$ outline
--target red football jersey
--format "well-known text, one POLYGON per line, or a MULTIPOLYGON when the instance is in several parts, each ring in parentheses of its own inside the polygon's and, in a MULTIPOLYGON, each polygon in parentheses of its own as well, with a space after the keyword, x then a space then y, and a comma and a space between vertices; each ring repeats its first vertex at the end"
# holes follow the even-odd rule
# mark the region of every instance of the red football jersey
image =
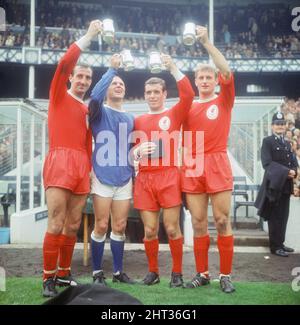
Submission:
POLYGON ((178 152, 180 137, 180 132, 183 121, 186 119, 194 97, 194 92, 189 80, 186 76, 177 83, 179 92, 179 102, 174 106, 159 113, 148 113, 138 117, 135 120, 135 142, 136 144, 149 141, 155 142, 160 140, 162 144, 162 157, 158 158, 149 158, 145 157, 140 160, 139 167, 140 171, 159 169, 176 166, 178 166, 178 152))
POLYGON ((227 142, 230 129, 232 106, 233 108, 235 94, 233 73, 231 74, 230 79, 226 80, 219 73, 220 94, 214 98, 208 101, 194 101, 190 110, 188 116, 183 125, 183 131, 185 132, 183 136, 183 143, 185 147, 191 149, 190 147, 192 144, 192 157, 195 158, 197 151, 198 154, 205 153, 221 152, 227 150, 227 142), (196 149, 196 131, 202 131, 202 137, 197 138, 202 140, 197 145, 198 149, 196 149))
POLYGON ((90 157, 92 149, 92 136, 87 124, 88 110, 87 106, 81 99, 71 95, 67 90, 67 84, 69 77, 77 62, 81 52, 79 47, 74 42, 63 56, 58 65, 50 87, 50 97, 48 115, 49 145, 49 149, 61 147, 87 151, 90 157))

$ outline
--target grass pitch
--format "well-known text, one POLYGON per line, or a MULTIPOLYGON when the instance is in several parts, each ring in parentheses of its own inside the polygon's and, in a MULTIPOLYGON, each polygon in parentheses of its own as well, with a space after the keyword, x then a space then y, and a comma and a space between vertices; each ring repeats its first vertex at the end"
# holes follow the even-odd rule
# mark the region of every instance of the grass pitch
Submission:
MULTIPOLYGON (((143 303, 147 305, 300 305, 300 292, 293 292, 291 284, 287 283, 253 282, 234 282, 236 290, 233 294, 226 294, 221 292, 218 281, 212 281, 210 285, 194 289, 184 289, 180 288, 172 289, 168 288, 169 279, 165 278, 161 278, 160 284, 152 286, 132 285, 120 284, 112 283, 110 279, 107 281, 110 287, 126 292, 140 300, 143 303)), ((36 277, 18 278, 20 277, 11 277, 6 279, 6 292, 0 292, 0 305, 34 305, 41 304, 46 301, 41 295, 41 279, 36 277)), ((90 283, 91 278, 79 278, 80 283, 90 283)))

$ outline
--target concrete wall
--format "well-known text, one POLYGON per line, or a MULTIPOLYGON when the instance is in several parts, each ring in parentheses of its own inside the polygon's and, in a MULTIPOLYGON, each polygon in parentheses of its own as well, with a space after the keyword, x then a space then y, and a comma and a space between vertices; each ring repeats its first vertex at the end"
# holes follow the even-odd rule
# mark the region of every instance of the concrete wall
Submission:
MULTIPOLYGON (((46 208, 36 208, 36 209, 18 214, 14 213, 11 217, 11 243, 42 243, 47 225, 46 208)), ((300 253, 300 199, 298 198, 291 197, 290 212, 286 235, 286 245, 294 248, 300 253)), ((188 210, 184 210, 185 214, 184 223, 184 243, 189 246, 193 246, 193 233, 191 221, 191 216, 188 210)), ((264 222, 264 230, 268 232, 267 222, 264 222)))
POLYGON ((297 251, 300 252, 300 198, 291 197, 290 208, 290 212, 289 217, 286 234, 286 238, 285 245, 293 248, 297 251))
POLYGON ((47 217, 47 210, 44 206, 44 208, 37 208, 30 211, 21 212, 20 214, 14 213, 11 217, 11 225, 10 242, 13 243, 23 244, 28 243, 42 243, 46 231, 48 218, 47 217))

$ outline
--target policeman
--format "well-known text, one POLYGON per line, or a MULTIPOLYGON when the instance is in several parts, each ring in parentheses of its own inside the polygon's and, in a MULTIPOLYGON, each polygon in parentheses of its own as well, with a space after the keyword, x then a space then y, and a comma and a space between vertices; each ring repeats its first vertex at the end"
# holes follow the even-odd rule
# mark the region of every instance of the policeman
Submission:
POLYGON ((294 250, 284 245, 286 229, 289 213, 290 196, 293 192, 293 180, 297 175, 297 169, 298 165, 297 160, 291 148, 291 144, 283 138, 286 128, 286 122, 282 113, 277 111, 272 118, 272 130, 273 134, 263 139, 261 151, 261 159, 262 165, 265 170, 264 178, 255 205, 258 209, 258 214, 268 222, 269 234, 269 243, 271 253, 282 257, 288 257, 294 250))

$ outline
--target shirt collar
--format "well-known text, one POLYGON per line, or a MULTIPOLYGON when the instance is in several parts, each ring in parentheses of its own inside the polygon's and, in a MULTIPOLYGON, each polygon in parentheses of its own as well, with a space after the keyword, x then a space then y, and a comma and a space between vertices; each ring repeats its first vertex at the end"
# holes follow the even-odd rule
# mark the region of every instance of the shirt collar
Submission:
POLYGON ((149 109, 148 114, 154 114, 152 115, 157 114, 161 114, 167 111, 169 109, 167 108, 162 109, 164 110, 158 111, 150 111, 149 109))
POLYGON ((117 112, 124 113, 126 112, 123 108, 119 109, 111 107, 112 106, 104 105, 105 107, 112 110, 117 112))
POLYGON ((278 133, 273 133, 273 134, 275 137, 275 139, 279 139, 282 143, 285 139, 283 133, 282 135, 276 134, 278 133))
POLYGON ((212 97, 205 99, 200 99, 200 97, 197 101, 196 99, 196 102, 201 103, 205 103, 213 100, 217 98, 218 97, 215 93, 212 97))
POLYGON ((79 101, 79 102, 84 104, 84 101, 79 97, 73 94, 70 89, 66 91, 68 92, 68 94, 76 100, 79 101))

